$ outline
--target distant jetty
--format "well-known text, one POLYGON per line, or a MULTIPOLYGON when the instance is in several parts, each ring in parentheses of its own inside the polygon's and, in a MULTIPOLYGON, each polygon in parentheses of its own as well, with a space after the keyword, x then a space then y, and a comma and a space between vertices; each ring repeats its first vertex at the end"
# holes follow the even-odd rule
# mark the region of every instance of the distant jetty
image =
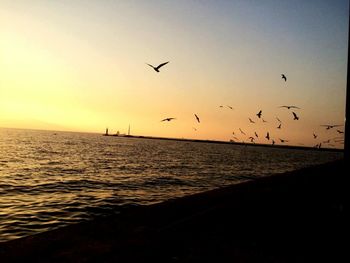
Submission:
POLYGON ((107 136, 115 136, 132 138, 149 139, 162 140, 175 141, 192 142, 207 143, 224 144, 239 145, 246 146, 250 146, 255 147, 253 146, 268 147, 275 148, 294 149, 322 151, 344 152, 344 150, 343 149, 331 148, 318 148, 306 146, 299 146, 285 145, 273 144, 275 145, 269 144, 250 143, 242 142, 236 142, 232 140, 228 141, 211 140, 197 139, 175 138, 162 137, 150 136, 139 136, 127 134, 119 134, 119 130, 116 134, 110 135, 112 134, 108 134, 108 129, 106 129, 106 133, 102 135, 107 136))

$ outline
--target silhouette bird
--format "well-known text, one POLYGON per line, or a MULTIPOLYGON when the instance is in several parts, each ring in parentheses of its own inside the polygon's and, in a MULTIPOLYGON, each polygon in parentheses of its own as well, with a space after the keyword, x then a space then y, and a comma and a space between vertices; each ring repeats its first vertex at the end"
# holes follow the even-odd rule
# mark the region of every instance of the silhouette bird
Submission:
POLYGON ((281 74, 282 79, 286 80, 285 81, 286 83, 287 79, 286 76, 284 75, 286 74, 281 74))
POLYGON ((268 131, 267 134, 265 138, 268 140, 270 139, 270 136, 268 131))
POLYGON ((233 109, 233 107, 228 105, 226 106, 231 109, 232 111, 233 109))
POLYGON ((277 128, 277 129, 281 129, 281 122, 278 127, 277 128))
POLYGON ((242 128, 239 128, 240 132, 245 135, 247 135, 240 129, 242 128))
POLYGON ((283 108, 292 109, 290 108, 301 109, 299 107, 291 105, 282 105, 284 106, 279 106, 279 108, 283 108))
POLYGON ((322 126, 326 127, 327 130, 331 129, 335 127, 344 126, 342 125, 319 125, 322 126))
POLYGON ((282 139, 279 138, 279 139, 281 143, 288 142, 288 140, 282 139))
POLYGON ((272 145, 276 144, 275 143, 275 142, 272 138, 272 145))
POLYGON ((218 107, 222 108, 224 106, 221 105, 218 107))
POLYGON ((279 123, 282 123, 280 119, 277 117, 276 118, 279 123))
POLYGON ((265 124, 267 121, 262 118, 262 120, 265 124))
POLYGON ((249 119, 250 123, 255 123, 250 117, 249 119))
POLYGON ((198 123, 200 123, 200 121, 199 117, 195 114, 194 113, 196 120, 197 118, 198 123))
POLYGON ((256 137, 258 138, 258 134, 255 132, 254 132, 256 137))
POLYGON ((250 140, 253 144, 254 140, 254 137, 249 137, 250 140))
POLYGON ((197 131, 198 130, 194 127, 193 126, 193 130, 197 131))
POLYGON ((313 134, 313 138, 316 139, 317 137, 317 136, 314 132, 313 134))
POLYGON ((170 121, 176 119, 171 117, 170 118, 166 118, 162 120, 161 121, 161 122, 166 121, 170 121))
POLYGON ((299 120, 299 117, 295 114, 297 113, 293 112, 292 113, 294 117, 293 121, 294 120, 299 120))
POLYGON ((260 110, 256 115, 259 117, 257 118, 261 118, 262 112, 262 110, 260 110))
POLYGON ((344 132, 345 131, 341 131, 337 129, 337 131, 339 134, 343 134, 344 132))
POLYGON ((153 68, 156 72, 160 72, 159 71, 160 68, 168 63, 169 63, 169 61, 167 62, 159 64, 157 67, 154 67, 153 65, 146 63, 148 65, 153 68))

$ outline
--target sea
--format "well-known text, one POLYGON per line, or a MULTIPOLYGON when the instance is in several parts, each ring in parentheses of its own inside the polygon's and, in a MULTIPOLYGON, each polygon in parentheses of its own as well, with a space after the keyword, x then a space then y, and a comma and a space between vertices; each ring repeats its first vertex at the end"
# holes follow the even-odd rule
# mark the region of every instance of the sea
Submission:
POLYGON ((124 206, 148 205, 245 181, 278 173, 282 173, 304 167, 327 162, 343 158, 343 152, 268 147, 153 139, 106 136, 99 134, 85 133, 10 129, 0 128, 0 242, 11 240, 103 216, 118 214, 124 206))

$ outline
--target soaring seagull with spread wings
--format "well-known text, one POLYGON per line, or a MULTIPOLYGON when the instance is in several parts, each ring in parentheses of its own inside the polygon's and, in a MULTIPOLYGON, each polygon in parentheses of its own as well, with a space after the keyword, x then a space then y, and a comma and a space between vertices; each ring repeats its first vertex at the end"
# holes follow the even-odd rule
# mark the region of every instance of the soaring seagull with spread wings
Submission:
POLYGON ((199 124, 200 122, 200 121, 199 117, 195 114, 194 114, 196 119, 198 122, 199 124))
POLYGON ((287 79, 287 76, 286 78, 285 74, 281 74, 282 79, 286 80, 285 81, 286 83, 287 79))
POLYGON ((297 113, 293 112, 292 113, 294 117, 293 121, 294 120, 299 120, 299 117, 295 114, 297 113))
POLYGON ((171 117, 170 118, 166 118, 162 120, 161 121, 161 122, 166 121, 170 121, 176 119, 171 117))
POLYGON ((331 129, 335 127, 344 126, 342 125, 319 125, 322 126, 326 127, 327 130, 331 129))
POLYGON ((169 61, 167 62, 159 64, 157 67, 154 67, 153 65, 146 63, 148 65, 153 68, 156 72, 160 72, 159 71, 160 68, 168 63, 169 63, 169 61))
POLYGON ((297 109, 301 109, 299 107, 291 105, 290 106, 288 105, 285 105, 278 107, 281 108, 283 107, 289 109, 293 108, 297 109))
POLYGON ((260 110, 256 115, 259 117, 257 118, 261 118, 262 112, 262 110, 260 110))
POLYGON ((252 123, 256 123, 250 118, 248 118, 251 124, 252 123))

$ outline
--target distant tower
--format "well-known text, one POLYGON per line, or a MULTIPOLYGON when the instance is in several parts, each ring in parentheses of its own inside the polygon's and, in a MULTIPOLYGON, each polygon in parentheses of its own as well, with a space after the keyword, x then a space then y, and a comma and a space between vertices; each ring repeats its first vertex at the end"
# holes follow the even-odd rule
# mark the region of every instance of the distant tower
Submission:
POLYGON ((106 128, 105 136, 106 135, 108 135, 108 128, 106 128))
POLYGON ((128 132, 128 137, 130 134, 130 125, 129 123, 128 132))

